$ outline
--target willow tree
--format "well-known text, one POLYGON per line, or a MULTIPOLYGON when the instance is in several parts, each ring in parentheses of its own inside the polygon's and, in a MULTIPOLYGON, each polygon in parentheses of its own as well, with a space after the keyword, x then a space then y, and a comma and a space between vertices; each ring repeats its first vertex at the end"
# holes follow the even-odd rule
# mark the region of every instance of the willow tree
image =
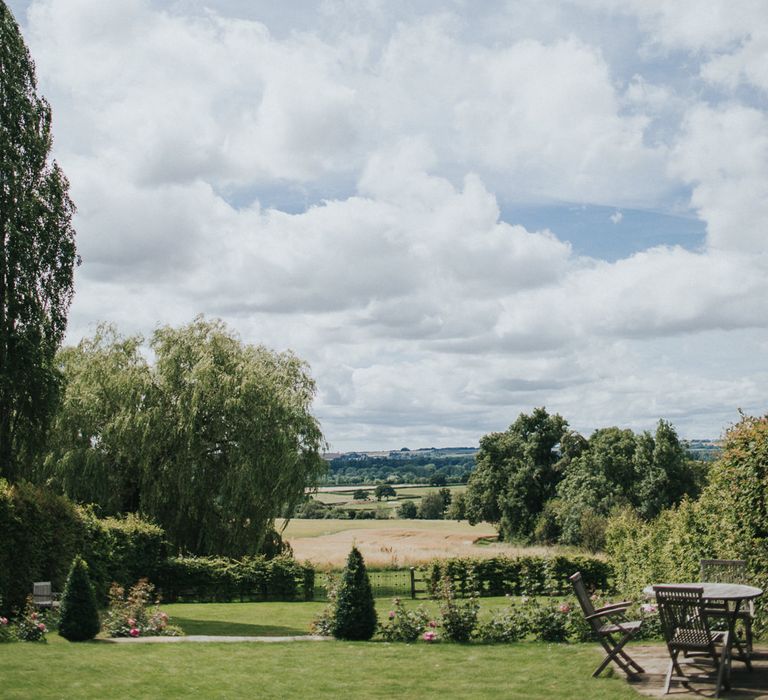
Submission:
POLYGON ((34 66, 16 22, 6 4, 0 0, 0 475, 13 480, 18 477, 23 463, 28 462, 39 448, 56 403, 59 382, 53 359, 65 333, 66 315, 73 295, 73 269, 77 259, 71 221, 75 208, 68 194, 68 182, 58 165, 49 158, 51 146, 51 110, 44 98, 38 96, 34 66))
POLYGON ((97 504, 102 515, 115 515, 139 510, 144 431, 142 417, 152 380, 150 366, 141 352, 143 338, 139 335, 122 338, 113 326, 100 325, 92 338, 85 338, 75 347, 68 347, 59 352, 56 360, 65 382, 59 406, 50 431, 47 456, 29 472, 33 480, 46 483, 78 502, 97 504))
POLYGON ((155 354, 153 386, 144 418, 146 429, 141 509, 158 520, 177 547, 193 553, 213 553, 236 556, 258 551, 279 514, 293 509, 303 498, 305 486, 315 482, 325 468, 319 452, 324 441, 318 424, 310 411, 316 388, 305 363, 289 352, 276 353, 262 346, 245 345, 220 322, 198 318, 186 327, 157 329, 150 345, 155 354))

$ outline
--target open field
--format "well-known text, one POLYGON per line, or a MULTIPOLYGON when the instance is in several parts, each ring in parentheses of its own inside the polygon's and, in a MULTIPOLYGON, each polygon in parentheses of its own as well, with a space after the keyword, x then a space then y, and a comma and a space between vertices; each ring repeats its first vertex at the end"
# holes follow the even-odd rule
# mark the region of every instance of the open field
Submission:
POLYGON ((538 547, 525 548, 503 543, 477 545, 478 540, 496 537, 495 529, 487 524, 470 525, 464 521, 438 520, 333 520, 327 519, 311 520, 293 519, 283 535, 290 543, 297 559, 310 561, 320 568, 338 568, 343 566, 353 543, 360 550, 368 566, 396 568, 421 565, 433 559, 460 556, 489 557, 501 554, 515 556, 524 554, 541 555, 564 551, 558 548, 538 547))

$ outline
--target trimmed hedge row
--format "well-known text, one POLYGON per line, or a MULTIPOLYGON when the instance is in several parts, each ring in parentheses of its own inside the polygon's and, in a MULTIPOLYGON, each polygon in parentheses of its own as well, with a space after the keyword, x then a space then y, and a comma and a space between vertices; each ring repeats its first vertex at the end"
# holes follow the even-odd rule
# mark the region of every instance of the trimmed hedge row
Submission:
POLYGON ((245 557, 239 560, 223 557, 171 557, 164 563, 157 579, 158 587, 161 591, 165 602, 187 601, 278 600, 312 600, 314 596, 314 570, 310 564, 301 564, 289 557, 282 556, 269 560, 262 555, 245 557))
POLYGON ((35 581, 51 581, 54 590, 62 592, 72 560, 79 554, 88 562, 91 580, 100 602, 105 602, 111 581, 130 586, 141 576, 156 577, 167 554, 163 529, 136 517, 99 519, 91 512, 75 505, 68 499, 43 488, 24 482, 12 485, 0 478, 0 594, 4 615, 13 608, 22 609, 35 581))
POLYGON ((565 556, 543 557, 530 556, 510 557, 500 556, 486 559, 458 558, 432 561, 426 572, 426 583, 430 595, 436 595, 442 579, 447 576, 452 579, 459 594, 467 594, 474 586, 482 596, 519 595, 561 595, 572 591, 568 576, 579 570, 587 587, 602 590, 608 589, 612 570, 610 564, 597 558, 585 556, 565 556))

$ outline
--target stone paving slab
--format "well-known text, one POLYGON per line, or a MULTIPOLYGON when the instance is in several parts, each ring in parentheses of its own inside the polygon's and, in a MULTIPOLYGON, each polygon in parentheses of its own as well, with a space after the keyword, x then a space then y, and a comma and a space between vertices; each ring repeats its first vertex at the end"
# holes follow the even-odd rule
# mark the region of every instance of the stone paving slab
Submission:
MULTIPOLYGON (((644 668, 646 673, 629 682, 640 694, 651 697, 682 698, 714 698, 716 671, 713 665, 698 664, 691 670, 695 673, 703 673, 712 678, 712 682, 691 682, 688 687, 676 682, 672 683, 669 695, 663 695, 663 685, 669 662, 667 650, 663 644, 651 645, 629 644, 627 650, 632 658, 644 668)), ((768 646, 756 646, 752 656, 753 671, 749 672, 743 663, 735 660, 732 665, 731 690, 721 692, 720 698, 750 700, 768 700, 768 646)))
POLYGON ((207 642, 230 643, 253 642, 271 643, 280 642, 311 641, 326 641, 333 638, 314 635, 282 636, 224 636, 202 635, 186 635, 184 636, 158 636, 114 638, 99 638, 94 641, 105 643, 130 644, 155 643, 198 643, 207 642))

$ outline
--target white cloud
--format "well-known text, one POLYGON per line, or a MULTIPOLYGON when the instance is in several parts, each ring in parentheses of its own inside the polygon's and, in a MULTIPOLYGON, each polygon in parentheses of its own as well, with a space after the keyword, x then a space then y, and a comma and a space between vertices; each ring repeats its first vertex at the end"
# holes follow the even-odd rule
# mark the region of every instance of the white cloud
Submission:
POLYGON ((756 3, 716 4, 586 0, 547 7, 527 2, 508 26, 509 7, 393 3, 327 3, 319 10, 308 5, 299 29, 292 30, 291 9, 233 3, 163 3, 141 0, 38 0, 30 6, 28 36, 43 90, 54 106, 57 155, 71 180, 82 256, 69 332, 74 341, 102 318, 128 331, 150 331, 158 323, 183 323, 199 312, 223 316, 248 340, 294 349, 311 363, 319 388, 318 413, 335 448, 474 443, 483 432, 504 428, 519 412, 545 403, 584 430, 613 423, 649 428, 661 415, 697 434, 715 436, 736 409, 763 411, 768 375, 754 359, 768 343, 768 283, 764 223, 768 218, 768 118, 757 91, 765 88, 764 41, 756 3), (706 242, 694 251, 664 244, 611 262, 579 256, 565 239, 564 222, 524 227, 504 211, 509 204, 532 207, 545 203, 604 204, 603 224, 611 236, 634 236, 637 217, 623 216, 627 209, 695 212, 707 225, 706 242), (274 192, 309 204, 290 208, 268 203, 274 192), (619 53, 620 37, 646 53, 619 53))

